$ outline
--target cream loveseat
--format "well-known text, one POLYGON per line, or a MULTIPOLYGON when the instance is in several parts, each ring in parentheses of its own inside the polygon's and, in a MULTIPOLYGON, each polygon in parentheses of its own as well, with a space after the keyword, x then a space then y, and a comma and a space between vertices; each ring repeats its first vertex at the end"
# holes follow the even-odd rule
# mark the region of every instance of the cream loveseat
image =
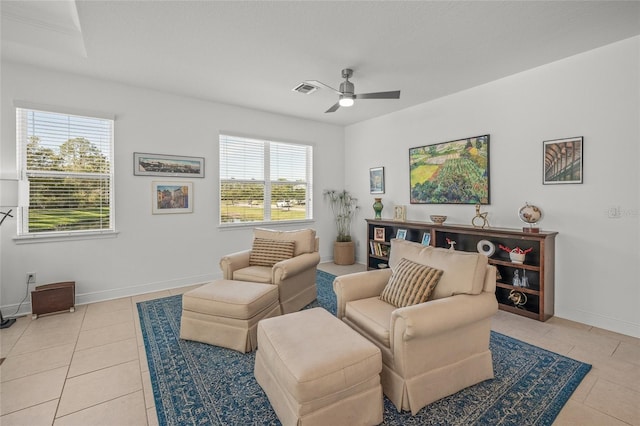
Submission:
POLYGON ((495 296, 496 268, 489 265, 485 255, 430 247, 408 241, 393 239, 391 243, 389 269, 375 270, 341 276, 335 279, 333 286, 337 297, 337 316, 354 329, 379 347, 382 353, 383 367, 381 378, 384 393, 399 410, 410 410, 414 415, 425 405, 494 376, 489 345, 491 318, 499 307, 495 296), (394 273, 399 273, 399 266, 403 259, 443 271, 440 279, 427 302, 399 308, 379 299, 381 294, 394 273))
POLYGON ((305 229, 293 231, 280 231, 258 228, 254 229, 254 241, 252 249, 226 255, 220 261, 220 266, 225 280, 244 281, 278 285, 279 297, 282 314, 296 312, 317 298, 316 277, 317 266, 320 261, 319 242, 314 229, 305 229), (287 243, 291 243, 290 247, 286 247, 287 243))

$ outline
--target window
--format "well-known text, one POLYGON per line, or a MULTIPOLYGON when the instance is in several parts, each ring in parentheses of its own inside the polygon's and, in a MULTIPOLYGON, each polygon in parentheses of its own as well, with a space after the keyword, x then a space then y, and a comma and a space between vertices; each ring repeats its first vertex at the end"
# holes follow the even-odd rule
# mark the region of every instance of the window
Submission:
POLYGON ((224 135, 220 135, 220 224, 256 222, 279 222, 312 219, 312 147, 308 145, 278 142, 224 135))
POLYGON ((17 107, 17 144, 20 178, 22 182, 21 190, 22 204, 27 206, 22 209, 18 232, 19 236, 67 235, 114 231, 113 190, 113 120, 17 107))

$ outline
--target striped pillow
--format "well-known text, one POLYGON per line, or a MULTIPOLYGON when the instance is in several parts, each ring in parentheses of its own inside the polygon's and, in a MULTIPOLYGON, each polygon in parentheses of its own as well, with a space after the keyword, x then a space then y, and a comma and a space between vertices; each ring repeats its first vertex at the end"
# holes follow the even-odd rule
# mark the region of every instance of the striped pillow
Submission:
POLYGON ((399 308, 422 303, 428 300, 443 274, 443 271, 424 265, 416 263, 405 258, 402 258, 392 273, 391 277, 382 292, 379 299, 399 308))
POLYGON ((275 263, 294 257, 295 241, 281 241, 259 238, 254 238, 253 245, 250 255, 249 264, 252 266, 265 266, 272 267, 275 263))

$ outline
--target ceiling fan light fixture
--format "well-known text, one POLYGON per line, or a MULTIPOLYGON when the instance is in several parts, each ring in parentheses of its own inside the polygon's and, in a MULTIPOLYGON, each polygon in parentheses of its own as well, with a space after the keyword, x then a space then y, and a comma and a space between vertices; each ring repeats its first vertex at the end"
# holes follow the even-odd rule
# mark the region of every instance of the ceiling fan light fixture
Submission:
POLYGON ((339 105, 342 107, 349 107, 353 106, 354 102, 354 99, 352 95, 341 95, 339 101, 339 105))

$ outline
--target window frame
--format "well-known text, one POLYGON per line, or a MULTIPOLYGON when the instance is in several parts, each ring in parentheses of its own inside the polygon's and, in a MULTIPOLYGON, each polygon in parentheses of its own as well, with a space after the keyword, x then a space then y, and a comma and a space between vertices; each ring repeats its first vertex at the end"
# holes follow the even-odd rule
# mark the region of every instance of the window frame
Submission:
POLYGON ((218 225, 221 230, 246 227, 287 225, 291 224, 310 223, 314 221, 313 212, 313 157, 315 145, 311 143, 253 136, 229 132, 220 132, 218 139, 219 168, 218 173, 219 184, 218 189, 218 225), (305 211, 305 218, 300 219, 272 220, 272 184, 278 181, 271 180, 271 148, 273 144, 291 145, 305 148, 306 152, 305 161, 306 188, 305 211), (264 211, 263 220, 259 221, 227 222, 222 222, 222 187, 225 182, 243 183, 255 183, 263 185, 263 199, 264 211), (241 179, 223 179, 223 162, 222 144, 223 138, 237 139, 263 143, 263 176, 261 180, 241 179))
POLYGON ((78 240, 115 237, 118 233, 115 220, 115 146, 114 142, 115 124, 115 116, 112 114, 18 101, 14 101, 14 105, 16 117, 16 157, 19 181, 17 227, 16 243, 29 243, 45 241, 78 240), (24 115, 31 111, 107 121, 109 126, 107 134, 108 138, 108 157, 109 167, 108 172, 77 172, 34 170, 27 169, 27 146, 29 138, 29 133, 27 127, 20 123, 19 109, 25 110, 24 115), (34 232, 29 230, 30 186, 29 177, 53 177, 72 176, 78 179, 103 179, 109 181, 109 226, 91 229, 34 232))

